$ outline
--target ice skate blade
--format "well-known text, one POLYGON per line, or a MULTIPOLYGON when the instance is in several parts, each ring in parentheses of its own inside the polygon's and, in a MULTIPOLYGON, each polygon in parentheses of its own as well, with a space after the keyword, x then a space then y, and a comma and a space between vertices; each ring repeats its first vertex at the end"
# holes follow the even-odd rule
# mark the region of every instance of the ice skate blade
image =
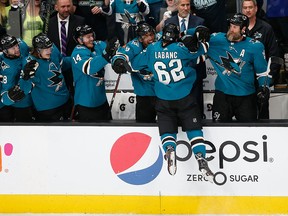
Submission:
POLYGON ((173 176, 176 174, 177 169, 176 160, 175 151, 172 151, 167 157, 167 163, 168 173, 173 176))
POLYGON ((209 181, 210 183, 214 183, 214 175, 209 174, 211 175, 207 175, 207 171, 205 169, 201 169, 200 171, 205 180, 209 181))

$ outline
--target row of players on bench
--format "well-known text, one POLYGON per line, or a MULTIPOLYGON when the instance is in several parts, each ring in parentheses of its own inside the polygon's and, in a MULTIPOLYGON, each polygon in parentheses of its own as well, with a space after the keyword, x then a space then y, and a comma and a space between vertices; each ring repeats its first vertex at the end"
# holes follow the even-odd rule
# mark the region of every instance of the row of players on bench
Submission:
MULTIPOLYGON (((239 121, 252 121, 257 119, 256 91, 254 84, 254 74, 258 76, 259 88, 257 98, 261 101, 267 101, 269 97, 269 83, 271 78, 268 73, 266 60, 262 53, 264 49, 261 43, 251 39, 245 40, 245 29, 248 25, 248 19, 245 15, 237 13, 229 21, 229 29, 227 34, 219 33, 212 36, 216 41, 215 46, 208 48, 210 37, 209 29, 203 26, 187 30, 186 35, 180 35, 178 26, 170 23, 164 27, 161 37, 157 37, 153 28, 146 23, 140 23, 136 28, 137 38, 131 41, 124 47, 119 47, 116 37, 106 43, 102 41, 94 41, 95 36, 91 27, 87 25, 80 26, 75 29, 74 37, 78 44, 70 57, 63 57, 46 35, 41 33, 33 38, 33 49, 31 53, 23 41, 19 41, 15 37, 5 34, 1 39, 1 47, 3 54, 1 58, 1 72, 2 78, 1 95, 2 107, 0 111, 11 114, 9 108, 13 107, 13 120, 20 121, 33 121, 33 117, 40 121, 58 121, 76 118, 82 122, 104 121, 111 119, 111 108, 107 102, 104 80, 104 66, 110 62, 114 71, 120 74, 130 72, 136 96, 136 121, 155 122, 157 112, 162 111, 157 109, 157 100, 169 100, 173 101, 192 94, 197 104, 197 94, 195 90, 197 79, 195 69, 208 51, 212 50, 209 55, 215 67, 221 67, 218 74, 221 79, 218 83, 217 100, 212 103, 219 108, 212 113, 216 120, 229 120, 234 114, 239 121), (228 113, 223 107, 223 100, 222 95, 247 96, 243 102, 247 105, 246 108, 237 107, 232 113, 228 113), (62 72, 72 69, 75 89, 68 91, 62 72), (230 52, 234 50, 240 58, 236 62, 230 52), (231 86, 234 78, 243 87, 231 86), (150 49, 148 45, 155 41, 155 37, 159 46, 153 45, 150 49), (148 56, 143 50, 148 47, 152 54, 148 56), (250 70, 248 76, 244 75, 245 67, 250 70), (245 82, 238 80, 244 78, 245 82), (237 44, 243 44, 239 48, 237 44), (248 54, 245 56, 245 48, 248 54), (254 71, 250 71, 253 65, 254 71)), ((232 105, 227 103, 226 108, 232 105)))

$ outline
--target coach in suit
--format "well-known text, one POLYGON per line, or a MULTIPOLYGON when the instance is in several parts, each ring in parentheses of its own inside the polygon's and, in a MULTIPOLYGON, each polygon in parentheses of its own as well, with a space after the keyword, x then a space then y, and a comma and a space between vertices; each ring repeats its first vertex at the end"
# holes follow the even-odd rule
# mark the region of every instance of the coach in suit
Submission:
MULTIPOLYGON (((77 44, 73 37, 73 32, 76 27, 85 24, 85 20, 83 17, 72 14, 72 6, 73 8, 72 0, 56 0, 55 5, 55 10, 57 11, 56 15, 50 18, 49 22, 47 35, 51 41, 55 44, 63 56, 71 56, 73 50, 77 44)), ((73 83, 73 79, 72 70, 63 71, 64 78, 67 86, 72 96, 74 92, 73 83)))
POLYGON ((194 28, 198 26, 199 25, 203 25, 204 23, 204 19, 200 17, 196 16, 191 13, 191 9, 190 0, 175 0, 175 3, 177 7, 178 13, 178 14, 171 17, 166 20, 164 25, 166 25, 168 23, 173 23, 180 27, 180 32, 186 31, 189 28, 194 28))
MULTIPOLYGON (((204 24, 204 19, 194 15, 191 13, 190 0, 175 0, 175 2, 177 6, 178 14, 173 16, 165 21, 164 26, 169 23, 172 23, 180 27, 179 28, 181 33, 186 31, 187 29, 196 27, 204 24)), ((204 117, 204 112, 203 91, 203 79, 206 78, 206 66, 204 61, 196 66, 197 79, 196 80, 193 87, 193 91, 192 91, 195 97, 203 115, 204 117)))

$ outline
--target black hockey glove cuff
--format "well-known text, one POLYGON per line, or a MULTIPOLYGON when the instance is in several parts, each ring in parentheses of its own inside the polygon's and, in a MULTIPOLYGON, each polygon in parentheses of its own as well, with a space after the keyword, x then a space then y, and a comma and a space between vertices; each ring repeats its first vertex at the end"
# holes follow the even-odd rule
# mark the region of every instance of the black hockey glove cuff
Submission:
POLYGON ((194 36, 188 35, 183 36, 180 40, 188 49, 188 50, 192 52, 196 52, 198 50, 199 46, 198 42, 197 37, 193 35, 194 36))
POLYGON ((270 90, 269 88, 265 86, 262 86, 258 89, 257 94, 257 102, 261 104, 267 103, 270 97, 270 90))
POLYGON ((8 90, 8 96, 12 101, 16 102, 22 100, 25 96, 24 91, 21 90, 19 86, 20 85, 15 85, 15 86, 8 90))
POLYGON ((22 76, 24 80, 27 80, 34 77, 35 75, 35 73, 39 65, 37 61, 35 60, 31 60, 31 61, 27 63, 24 67, 22 76))
POLYGON ((117 50, 119 46, 119 42, 117 38, 115 37, 113 38, 107 42, 107 44, 105 50, 104 50, 102 55, 106 60, 107 61, 109 62, 111 58, 115 55, 117 50))
POLYGON ((119 59, 115 60, 115 61, 112 67, 112 68, 117 74, 130 73, 135 72, 132 68, 128 62, 122 59, 119 59))
POLYGON ((196 26, 195 32, 194 34, 196 35, 198 42, 209 42, 210 38, 210 31, 207 27, 203 26, 198 26, 197 28, 196 26))
POLYGON ((125 60, 121 59, 116 59, 112 66, 112 68, 115 72, 115 73, 119 74, 123 74, 127 72, 126 67, 125 69, 125 64, 127 64, 127 62, 125 60))
POLYGON ((140 2, 140 5, 137 4, 139 11, 139 12, 144 13, 146 9, 147 6, 142 2, 140 2))

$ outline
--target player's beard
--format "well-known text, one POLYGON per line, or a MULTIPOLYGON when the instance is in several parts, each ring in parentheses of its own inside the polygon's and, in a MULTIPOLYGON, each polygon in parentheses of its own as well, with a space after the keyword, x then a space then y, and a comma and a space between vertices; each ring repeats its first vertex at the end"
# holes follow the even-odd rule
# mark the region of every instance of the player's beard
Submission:
POLYGON ((11 59, 15 59, 20 57, 20 51, 17 51, 11 54, 11 53, 4 54, 7 55, 5 56, 11 59))
POLYGON ((239 32, 235 33, 235 32, 228 31, 227 34, 227 39, 232 42, 235 41, 239 41, 242 37, 241 33, 239 32))

